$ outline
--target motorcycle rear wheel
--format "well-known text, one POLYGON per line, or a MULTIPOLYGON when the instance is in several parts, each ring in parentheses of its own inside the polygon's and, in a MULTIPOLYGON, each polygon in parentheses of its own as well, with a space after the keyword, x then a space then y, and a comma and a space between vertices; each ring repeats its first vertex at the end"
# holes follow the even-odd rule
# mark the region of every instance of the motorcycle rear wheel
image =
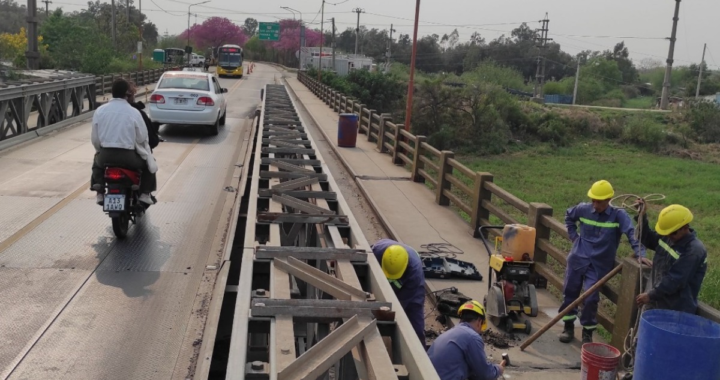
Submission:
POLYGON ((127 214, 123 214, 120 216, 112 218, 112 224, 113 230, 117 238, 122 239, 126 238, 128 232, 130 219, 127 214))

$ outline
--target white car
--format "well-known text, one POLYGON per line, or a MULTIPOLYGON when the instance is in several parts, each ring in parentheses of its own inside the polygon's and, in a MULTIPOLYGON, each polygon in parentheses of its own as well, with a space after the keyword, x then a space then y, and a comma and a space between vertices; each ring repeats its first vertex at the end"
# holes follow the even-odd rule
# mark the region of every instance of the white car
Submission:
POLYGON ((222 88, 213 74, 199 72, 179 71, 168 71, 163 74, 152 94, 149 103, 149 116, 154 123, 165 124, 199 125, 207 127, 212 135, 217 135, 219 127, 225 124, 226 118, 227 103, 224 95, 228 89, 222 88))

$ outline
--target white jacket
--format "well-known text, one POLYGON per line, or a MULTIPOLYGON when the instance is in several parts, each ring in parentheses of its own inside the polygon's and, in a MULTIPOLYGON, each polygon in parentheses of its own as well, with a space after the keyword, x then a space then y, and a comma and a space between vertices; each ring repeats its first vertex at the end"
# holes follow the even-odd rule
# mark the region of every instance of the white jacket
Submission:
POLYGON ((147 162, 148 168, 151 173, 156 173, 158 169, 157 163, 152 155, 149 144, 148 131, 141 114, 124 99, 112 99, 106 104, 98 108, 93 115, 91 141, 97 152, 102 148, 114 148, 134 150, 147 162))

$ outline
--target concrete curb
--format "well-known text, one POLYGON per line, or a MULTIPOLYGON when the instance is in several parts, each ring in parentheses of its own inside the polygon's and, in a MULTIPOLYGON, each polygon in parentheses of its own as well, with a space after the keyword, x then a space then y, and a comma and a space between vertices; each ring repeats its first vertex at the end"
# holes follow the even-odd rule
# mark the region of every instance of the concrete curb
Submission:
MULTIPOLYGON (((305 105, 301 102, 294 89, 288 84, 286 79, 283 79, 293 96, 297 101, 296 103, 301 105, 309 116, 327 142, 330 147, 343 166, 349 173, 372 209, 381 224, 393 240, 404 243, 397 233, 391 225, 388 218, 380 209, 371 194, 362 183, 353 169, 340 153, 338 147, 334 144, 325 131, 320 125, 315 117, 305 105)), ((430 295, 435 293, 436 289, 430 282, 425 281, 426 294, 430 295)), ((434 306, 437 307, 436 299, 433 297, 429 297, 434 306)))
MULTIPOLYGON (((6 140, 0 141, 0 151, 14 147, 47 135, 54 131, 70 127, 74 127, 77 124, 81 123, 90 118, 94 115, 95 110, 92 110, 71 118, 66 119, 52 125, 35 129, 32 131, 10 138, 6 140)), ((155 89, 147 91, 138 92, 138 96, 143 96, 155 89)), ((101 104, 105 102, 97 102, 101 104)))

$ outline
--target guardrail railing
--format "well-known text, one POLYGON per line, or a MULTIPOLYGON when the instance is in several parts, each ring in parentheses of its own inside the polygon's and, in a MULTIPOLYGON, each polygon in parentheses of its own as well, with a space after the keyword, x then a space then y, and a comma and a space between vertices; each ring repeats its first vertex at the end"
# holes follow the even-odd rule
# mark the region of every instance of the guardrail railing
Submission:
POLYGON ((62 74, 48 78, 30 79, 4 83, 0 90, 0 141, 9 139, 80 115, 93 110, 98 106, 97 97, 110 93, 113 81, 121 77, 132 81, 139 86, 144 86, 156 82, 165 71, 178 69, 174 67, 168 68, 114 74, 102 76, 95 76, 84 74, 62 74))
MULTIPOLYGON (((536 228, 535 264, 537 273, 558 289, 562 289, 563 281, 555 269, 565 270, 568 252, 556 244, 569 243, 569 238, 564 223, 553 218, 553 208, 547 204, 526 202, 494 183, 492 173, 474 171, 455 159, 454 153, 450 151, 441 151, 428 144, 425 136, 416 136, 405 130, 403 124, 394 124, 388 114, 379 114, 374 110, 368 109, 357 100, 340 93, 300 71, 297 78, 317 96, 337 112, 358 114, 360 118, 359 132, 367 136, 368 141, 377 142, 379 152, 391 155, 393 163, 408 168, 412 181, 424 183, 435 192, 436 203, 443 206, 454 206, 468 219, 473 235, 479 237, 478 228, 483 225, 490 225, 493 217, 505 224, 522 223, 536 228)), ((598 314, 598 322, 612 334, 611 344, 619 349, 623 349, 624 340, 630 327, 634 325, 637 312, 635 299, 640 290, 638 286, 640 267, 634 259, 617 259, 615 264, 623 267, 615 282, 618 286, 604 285, 600 291, 610 308, 601 308, 598 314)), ((701 302, 697 314, 720 324, 720 312, 701 302)))

